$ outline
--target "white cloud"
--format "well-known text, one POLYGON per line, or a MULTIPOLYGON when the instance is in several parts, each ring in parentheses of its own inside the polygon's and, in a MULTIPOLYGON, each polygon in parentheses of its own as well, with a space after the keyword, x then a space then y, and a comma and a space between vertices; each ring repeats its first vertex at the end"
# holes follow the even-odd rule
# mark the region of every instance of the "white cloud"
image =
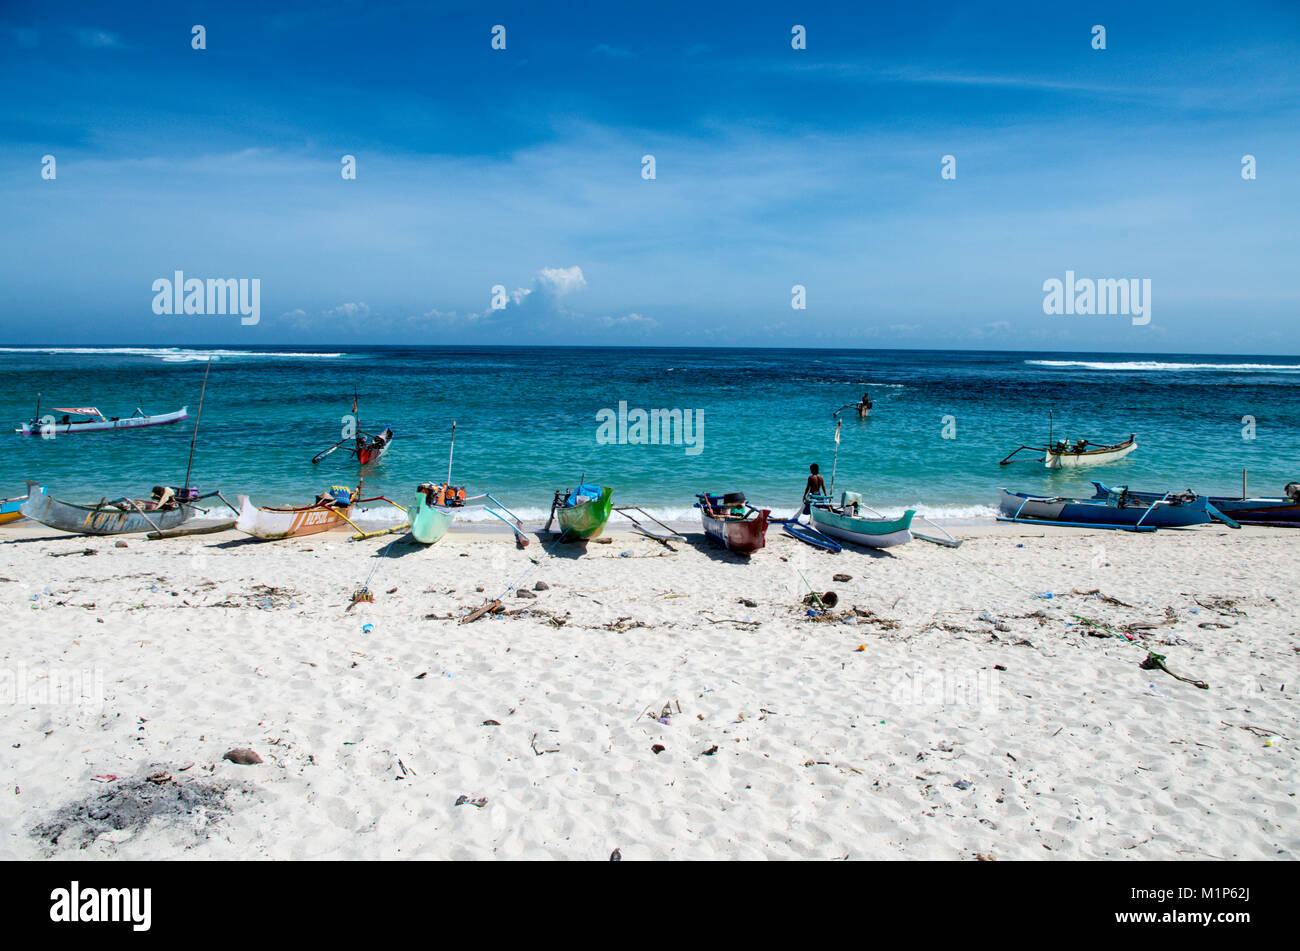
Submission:
POLYGON ((633 312, 621 317, 606 316, 602 318, 603 325, 611 328, 616 327, 631 328, 643 330, 649 330, 658 326, 659 322, 653 318, 633 312))
POLYGON ((325 316, 340 316, 349 319, 355 319, 368 317, 370 313, 370 307, 365 302, 346 302, 324 311, 325 316))
POLYGON ((78 30, 78 39, 81 46, 88 48, 116 48, 122 45, 118 36, 103 30, 89 29, 78 30))
POLYGON ((588 285, 580 267, 576 265, 568 268, 544 268, 537 273, 536 282, 557 296, 563 296, 582 289, 588 285))

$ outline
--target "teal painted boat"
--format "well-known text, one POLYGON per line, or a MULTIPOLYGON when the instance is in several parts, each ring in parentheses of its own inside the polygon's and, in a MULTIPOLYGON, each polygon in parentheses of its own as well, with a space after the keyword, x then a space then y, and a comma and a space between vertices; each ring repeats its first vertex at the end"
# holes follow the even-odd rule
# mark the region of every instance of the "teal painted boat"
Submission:
POLYGON ((814 496, 810 498, 809 512, 814 528, 823 534, 873 548, 887 548, 912 541, 911 523, 916 514, 914 510, 908 510, 899 518, 877 517, 866 517, 862 512, 861 496, 857 493, 845 492, 837 505, 824 496, 814 496))
MULTIPOLYGON (((455 507, 436 504, 438 499, 449 500, 440 492, 447 487, 436 487, 427 483, 418 487, 415 504, 410 511, 411 535, 419 542, 426 545, 438 542, 448 531, 455 519, 455 507)), ((464 494, 461 489, 459 500, 463 506, 464 494)))
POLYGON ((553 514, 558 516, 561 533, 567 539, 591 539, 600 535, 612 511, 612 487, 597 487, 586 483, 564 493, 557 491, 553 504, 553 514))

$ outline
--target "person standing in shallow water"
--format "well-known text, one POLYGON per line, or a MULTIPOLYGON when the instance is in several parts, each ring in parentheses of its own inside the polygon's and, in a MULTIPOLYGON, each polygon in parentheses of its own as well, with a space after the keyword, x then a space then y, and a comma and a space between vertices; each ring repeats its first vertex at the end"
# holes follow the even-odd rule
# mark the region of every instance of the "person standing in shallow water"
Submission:
POLYGON ((803 496, 805 502, 810 495, 827 495, 825 483, 823 478, 819 473, 819 468, 818 464, 814 463, 810 465, 810 474, 807 480, 803 496))

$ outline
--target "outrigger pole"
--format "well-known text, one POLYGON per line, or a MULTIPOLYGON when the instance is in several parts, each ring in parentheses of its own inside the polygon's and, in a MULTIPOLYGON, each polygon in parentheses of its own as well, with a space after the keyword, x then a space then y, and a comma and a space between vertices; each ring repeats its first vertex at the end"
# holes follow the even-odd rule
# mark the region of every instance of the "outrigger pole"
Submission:
POLYGON ((456 427, 456 421, 453 421, 451 435, 451 439, 449 451, 449 459, 448 468, 447 485, 450 486, 451 482, 452 466, 452 462, 454 454, 454 442, 456 427))

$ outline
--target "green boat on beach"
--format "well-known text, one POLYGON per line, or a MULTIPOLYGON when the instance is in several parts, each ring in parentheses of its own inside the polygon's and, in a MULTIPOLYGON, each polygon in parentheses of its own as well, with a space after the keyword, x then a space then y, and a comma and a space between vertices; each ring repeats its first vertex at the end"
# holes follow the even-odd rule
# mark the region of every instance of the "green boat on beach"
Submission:
MULTIPOLYGON (((600 535, 612 511, 612 488, 584 484, 566 492, 557 491, 553 500, 552 519, 558 515, 561 534, 566 539, 591 539, 600 535)), ((548 519, 548 529, 551 523, 548 519)))
POLYGON ((426 545, 436 543, 447 533, 455 518, 455 509, 431 504, 430 493, 422 485, 417 492, 415 503, 410 512, 410 531, 415 540, 426 545))

